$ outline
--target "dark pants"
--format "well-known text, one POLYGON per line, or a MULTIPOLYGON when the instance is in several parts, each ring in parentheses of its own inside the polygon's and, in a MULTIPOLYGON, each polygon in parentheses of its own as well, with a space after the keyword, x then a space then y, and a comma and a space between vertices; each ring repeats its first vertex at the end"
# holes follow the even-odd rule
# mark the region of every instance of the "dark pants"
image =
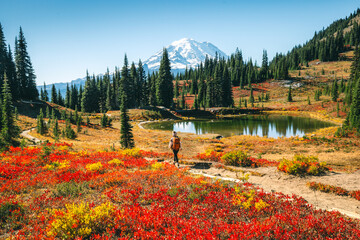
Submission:
POLYGON ((173 150, 174 156, 174 162, 177 162, 178 164, 178 158, 177 153, 178 155, 179 150, 173 150))

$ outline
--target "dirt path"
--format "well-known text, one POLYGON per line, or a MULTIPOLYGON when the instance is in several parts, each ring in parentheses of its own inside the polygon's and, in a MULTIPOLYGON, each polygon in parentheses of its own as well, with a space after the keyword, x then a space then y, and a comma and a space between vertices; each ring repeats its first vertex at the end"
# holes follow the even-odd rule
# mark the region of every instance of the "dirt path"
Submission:
POLYGON ((20 133, 21 136, 30 140, 31 141, 32 141, 36 144, 40 143, 41 141, 41 140, 37 138, 30 135, 30 133, 31 131, 36 129, 37 128, 32 128, 28 130, 26 130, 20 133))
MULTIPOLYGON (((360 171, 351 174, 343 173, 338 173, 332 172, 325 176, 311 177, 296 177, 277 171, 276 167, 263 167, 255 169, 239 168, 239 170, 256 172, 264 176, 256 176, 250 174, 248 182, 251 183, 267 192, 280 192, 289 195, 294 195, 301 196, 316 208, 331 211, 337 211, 352 218, 360 219, 360 201, 353 198, 338 196, 333 194, 310 190, 306 185, 307 182, 313 181, 342 187, 348 190, 360 190, 360 171)), ((211 167, 207 169, 191 169, 190 172, 197 174, 201 174, 208 177, 214 177, 237 182, 242 175, 241 173, 232 172, 228 170, 211 167)))

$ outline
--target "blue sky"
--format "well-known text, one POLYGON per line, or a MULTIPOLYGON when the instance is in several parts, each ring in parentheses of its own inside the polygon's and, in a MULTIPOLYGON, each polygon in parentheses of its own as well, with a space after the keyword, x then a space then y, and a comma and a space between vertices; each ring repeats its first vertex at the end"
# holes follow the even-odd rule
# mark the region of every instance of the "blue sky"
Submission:
POLYGON ((286 1, 274 0, 270 1, 262 0, 191 0, 178 1, 112 0, 0 0, 0 22, 3 28, 7 42, 13 47, 15 37, 22 26, 28 45, 28 49, 37 77, 37 84, 60 82, 67 82, 85 75, 87 69, 92 73, 96 74, 105 72, 108 66, 111 72, 115 66, 122 66, 124 54, 127 53, 129 60, 137 62, 139 58, 144 61, 163 47, 174 41, 185 37, 192 38, 198 41, 209 41, 228 54, 233 53, 237 47, 242 50, 245 58, 251 57, 259 62, 261 58, 263 49, 267 49, 270 60, 278 52, 287 52, 295 45, 303 43, 311 38, 315 32, 327 26, 337 19, 346 17, 360 6, 360 2, 356 0, 308 0, 286 1))

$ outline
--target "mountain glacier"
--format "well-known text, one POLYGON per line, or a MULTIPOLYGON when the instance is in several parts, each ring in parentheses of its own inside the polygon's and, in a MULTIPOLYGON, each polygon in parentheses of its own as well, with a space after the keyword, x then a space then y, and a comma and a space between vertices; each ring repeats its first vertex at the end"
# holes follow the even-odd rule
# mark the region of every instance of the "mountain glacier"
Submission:
MULTIPOLYGON (((206 55, 210 58, 215 58, 217 53, 219 58, 227 58, 226 54, 218 48, 212 44, 208 42, 198 42, 193 39, 189 38, 184 38, 177 41, 175 41, 168 46, 166 48, 168 52, 169 58, 171 65, 171 69, 173 73, 181 72, 185 71, 186 67, 191 68, 197 67, 200 63, 205 61, 206 55)), ((144 62, 144 68, 151 72, 159 70, 161 58, 162 58, 163 50, 159 50, 156 54, 152 56, 144 62)))

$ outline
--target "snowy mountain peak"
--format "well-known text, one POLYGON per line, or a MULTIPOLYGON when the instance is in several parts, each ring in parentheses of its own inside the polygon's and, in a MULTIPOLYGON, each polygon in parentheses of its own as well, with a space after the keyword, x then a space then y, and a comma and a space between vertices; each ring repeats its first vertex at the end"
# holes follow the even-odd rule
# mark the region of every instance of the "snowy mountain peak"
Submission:
MULTIPOLYGON (((173 72, 183 72, 188 66, 188 68, 192 67, 193 68, 197 67, 200 62, 204 62, 207 55, 210 58, 215 58, 217 52, 218 57, 223 57, 227 58, 227 55, 211 43, 207 42, 198 42, 191 38, 183 38, 173 42, 168 46, 166 48, 168 52, 169 57, 171 64, 171 68, 173 72)), ((163 54, 163 50, 161 50, 144 62, 144 66, 147 67, 150 72, 158 70, 160 66, 160 62, 163 54)))

